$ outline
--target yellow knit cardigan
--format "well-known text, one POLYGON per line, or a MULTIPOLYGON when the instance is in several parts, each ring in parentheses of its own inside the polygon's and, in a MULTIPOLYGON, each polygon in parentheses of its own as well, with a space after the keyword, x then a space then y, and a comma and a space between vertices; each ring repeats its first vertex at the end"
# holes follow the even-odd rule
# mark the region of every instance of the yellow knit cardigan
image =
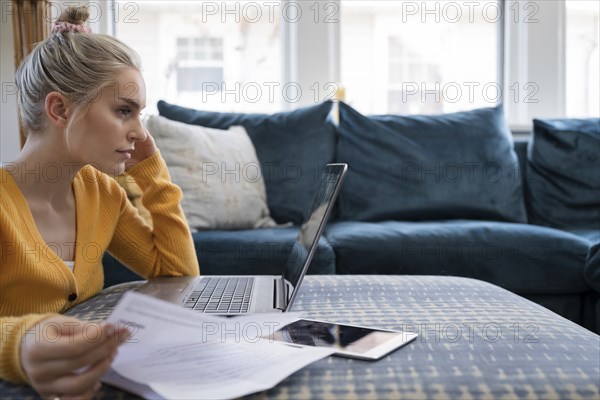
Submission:
POLYGON ((20 345, 26 331, 39 321, 62 312, 96 294, 102 289, 104 281, 102 255, 106 251, 144 277, 198 275, 199 267, 191 235, 180 205, 182 191, 171 183, 166 164, 158 152, 133 168, 127 173, 143 190, 143 204, 151 213, 153 228, 146 223, 127 199, 125 191, 109 176, 89 166, 82 168, 75 177, 73 183, 76 206, 76 227, 75 264, 72 272, 54 251, 52 243, 45 243, 38 231, 27 203, 7 168, 0 169, 0 378, 17 383, 28 382, 20 363, 20 345))

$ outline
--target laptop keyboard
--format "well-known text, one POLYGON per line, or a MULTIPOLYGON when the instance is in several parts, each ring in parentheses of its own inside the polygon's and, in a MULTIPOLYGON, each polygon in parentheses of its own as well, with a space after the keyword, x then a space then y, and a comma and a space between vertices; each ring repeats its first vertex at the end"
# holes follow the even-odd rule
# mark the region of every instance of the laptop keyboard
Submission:
POLYGON ((254 277, 236 277, 228 278, 223 277, 219 278, 204 278, 192 292, 190 296, 183 305, 187 308, 207 313, 247 313, 252 292, 254 281, 254 277))

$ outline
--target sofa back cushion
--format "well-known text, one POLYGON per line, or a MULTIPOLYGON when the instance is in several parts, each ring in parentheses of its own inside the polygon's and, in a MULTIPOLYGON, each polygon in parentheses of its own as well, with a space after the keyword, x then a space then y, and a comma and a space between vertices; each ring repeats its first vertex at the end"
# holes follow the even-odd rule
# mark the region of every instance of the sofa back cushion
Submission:
POLYGON ((226 130, 222 130, 192 125, 170 120, 161 116, 151 115, 143 121, 154 138, 168 167, 173 182, 180 187, 184 194, 181 205, 191 229, 210 230, 222 229, 233 230, 275 227, 276 223, 270 218, 266 198, 266 193, 260 167, 254 147, 244 128, 240 126, 233 126, 226 130))
POLYGON ((531 223, 563 229, 579 229, 583 228, 600 229, 600 119, 574 119, 534 120, 534 135, 529 147, 526 186, 526 196, 528 216, 531 223))
POLYGON ((523 191, 525 186, 524 181, 526 176, 527 156, 528 147, 530 139, 529 137, 525 138, 514 138, 514 150, 518 160, 520 173, 520 177, 522 182, 522 189, 523 191))
POLYGON ((392 219, 400 220, 463 219, 482 219, 526 222, 526 217, 517 157, 513 149, 512 139, 505 122, 502 107, 480 109, 436 116, 365 116, 341 102, 337 161, 349 163, 349 171, 339 197, 339 217, 343 220, 373 221, 392 219))
POLYGON ((159 100, 158 107, 160 115, 176 121, 218 129, 226 129, 234 125, 240 125, 245 128, 255 147, 265 182, 268 204, 271 216, 279 223, 293 222, 300 225, 304 219, 304 214, 309 207, 315 192, 320 171, 325 164, 333 162, 335 150, 335 128, 329 119, 332 103, 328 102, 292 111, 269 115, 264 114, 225 113, 202 111, 173 105, 159 100))

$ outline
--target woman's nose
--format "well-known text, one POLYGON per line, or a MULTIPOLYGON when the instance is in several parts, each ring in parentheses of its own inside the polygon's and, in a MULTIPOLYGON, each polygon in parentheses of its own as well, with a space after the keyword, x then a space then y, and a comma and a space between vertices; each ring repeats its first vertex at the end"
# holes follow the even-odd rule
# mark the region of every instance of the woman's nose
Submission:
POLYGON ((136 126, 132 127, 128 134, 128 140, 130 141, 134 141, 144 142, 147 138, 147 131, 143 124, 142 125, 141 120, 136 126))

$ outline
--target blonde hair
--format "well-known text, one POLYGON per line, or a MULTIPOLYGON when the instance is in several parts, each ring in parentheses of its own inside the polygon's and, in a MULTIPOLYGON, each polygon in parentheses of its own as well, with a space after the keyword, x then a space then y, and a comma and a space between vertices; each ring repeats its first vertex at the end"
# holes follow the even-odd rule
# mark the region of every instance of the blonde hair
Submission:
MULTIPOLYGON (((74 116, 69 125, 76 119, 98 95, 103 88, 114 82, 118 72, 131 68, 141 71, 141 62, 138 54, 124 43, 109 35, 62 31, 57 31, 45 40, 37 44, 33 50, 21 63, 16 73, 17 102, 22 125, 27 133, 39 131, 45 128, 44 110, 46 96, 53 91, 59 92, 75 105, 74 116)), ((70 7, 61 14, 55 24, 65 22, 76 25, 83 25, 90 16, 86 7, 70 7)))

